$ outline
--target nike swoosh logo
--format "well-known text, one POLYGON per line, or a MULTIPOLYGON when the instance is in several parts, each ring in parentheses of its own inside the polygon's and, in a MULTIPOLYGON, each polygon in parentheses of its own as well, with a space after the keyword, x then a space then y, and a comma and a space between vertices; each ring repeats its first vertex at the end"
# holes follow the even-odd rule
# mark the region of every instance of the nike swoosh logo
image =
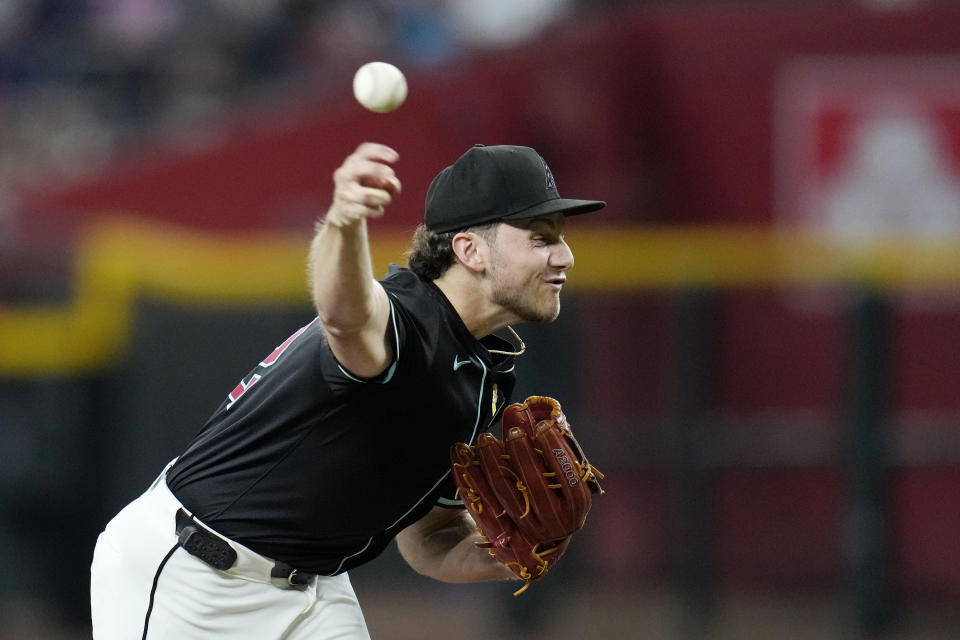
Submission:
POLYGON ((458 356, 455 356, 453 366, 453 371, 457 371, 461 367, 466 364, 472 364, 472 360, 468 359, 460 361, 458 356))

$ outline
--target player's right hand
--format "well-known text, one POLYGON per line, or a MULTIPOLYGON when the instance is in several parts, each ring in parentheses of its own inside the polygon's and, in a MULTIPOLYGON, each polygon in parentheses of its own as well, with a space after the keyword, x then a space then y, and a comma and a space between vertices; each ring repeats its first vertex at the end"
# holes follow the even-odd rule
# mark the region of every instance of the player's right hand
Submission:
POLYGON ((375 143, 363 143, 353 152, 333 174, 334 188, 333 202, 325 218, 325 223, 340 227, 353 224, 360 220, 383 216, 386 207, 401 190, 401 185, 391 165, 399 159, 398 153, 390 147, 375 143))

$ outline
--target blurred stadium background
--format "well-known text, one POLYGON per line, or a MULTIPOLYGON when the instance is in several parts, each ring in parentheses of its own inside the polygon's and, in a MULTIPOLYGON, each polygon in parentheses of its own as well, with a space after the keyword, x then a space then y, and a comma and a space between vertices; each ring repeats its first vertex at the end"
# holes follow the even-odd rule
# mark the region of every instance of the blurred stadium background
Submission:
POLYGON ((520 361, 521 394, 546 392, 559 398, 608 482, 588 525, 550 578, 516 599, 504 584, 457 586, 433 583, 409 572, 394 550, 352 575, 375 638, 846 638, 960 638, 960 6, 929 0, 763 2, 511 0, 329 0, 3 0, 0 4, 0 639, 89 638, 87 572, 96 535, 112 514, 144 488, 250 367, 312 314, 303 282, 303 260, 313 220, 329 203, 332 169, 362 140, 379 140, 400 150, 404 195, 371 230, 378 270, 403 259, 404 241, 418 221, 428 179, 474 142, 531 144, 549 160, 563 194, 608 200, 604 215, 570 222, 568 236, 578 260, 558 323, 520 330, 531 349, 520 361), (373 58, 391 61, 407 71, 409 102, 388 117, 362 112, 349 95, 353 70, 373 58))

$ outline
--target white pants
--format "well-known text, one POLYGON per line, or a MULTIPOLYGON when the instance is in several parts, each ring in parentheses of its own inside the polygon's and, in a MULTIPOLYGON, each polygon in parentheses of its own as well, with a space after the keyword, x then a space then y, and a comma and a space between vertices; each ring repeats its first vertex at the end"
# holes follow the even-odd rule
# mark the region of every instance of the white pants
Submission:
POLYGON ((216 570, 176 545, 175 514, 181 506, 160 477, 150 489, 115 516, 98 538, 91 569, 91 605, 94 640, 164 639, 188 640, 217 638, 271 640, 370 640, 360 607, 347 575, 314 578, 308 585, 293 587, 269 575, 274 562, 233 541, 227 541, 238 553, 237 563, 227 571, 216 570))

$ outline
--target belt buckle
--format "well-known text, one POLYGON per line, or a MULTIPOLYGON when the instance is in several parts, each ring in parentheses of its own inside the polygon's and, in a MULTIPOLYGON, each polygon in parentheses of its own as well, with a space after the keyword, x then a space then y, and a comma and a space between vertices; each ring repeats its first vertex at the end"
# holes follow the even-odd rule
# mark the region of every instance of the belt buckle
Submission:
POLYGON ((287 581, 290 586, 297 586, 305 583, 299 581, 297 577, 298 573, 298 569, 293 568, 287 577, 287 581))
POLYGON ((303 574, 297 569, 282 561, 276 561, 271 572, 271 577, 285 581, 290 587, 297 587, 309 584, 312 574, 303 574))

